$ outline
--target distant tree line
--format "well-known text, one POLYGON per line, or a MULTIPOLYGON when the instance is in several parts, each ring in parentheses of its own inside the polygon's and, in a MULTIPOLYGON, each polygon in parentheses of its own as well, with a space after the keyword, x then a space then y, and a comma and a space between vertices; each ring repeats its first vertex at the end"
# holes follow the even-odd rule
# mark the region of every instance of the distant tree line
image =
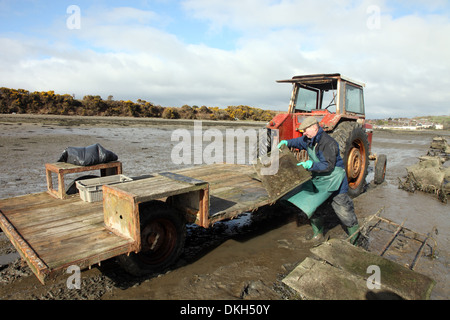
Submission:
POLYGON ((74 96, 67 94, 55 94, 54 91, 40 92, 32 92, 22 89, 12 89, 0 87, 0 113, 9 114, 13 113, 22 114, 44 114, 67 115, 96 116, 117 116, 140 117, 152 117, 170 119, 226 120, 243 120, 268 121, 273 118, 276 112, 242 105, 238 106, 229 106, 225 109, 221 109, 217 107, 197 106, 193 106, 185 105, 181 107, 164 107, 139 99, 136 102, 119 100, 119 101, 113 100, 113 96, 109 96, 106 101, 97 95, 85 95, 82 100, 75 99, 74 96))

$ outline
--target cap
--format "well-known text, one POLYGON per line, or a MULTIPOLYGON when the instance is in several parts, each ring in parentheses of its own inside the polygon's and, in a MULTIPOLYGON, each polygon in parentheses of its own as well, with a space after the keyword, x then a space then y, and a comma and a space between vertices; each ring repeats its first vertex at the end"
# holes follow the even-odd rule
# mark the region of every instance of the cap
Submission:
POLYGON ((318 123, 318 121, 315 117, 311 116, 310 117, 306 117, 305 119, 298 127, 299 130, 304 130, 313 125, 318 123))

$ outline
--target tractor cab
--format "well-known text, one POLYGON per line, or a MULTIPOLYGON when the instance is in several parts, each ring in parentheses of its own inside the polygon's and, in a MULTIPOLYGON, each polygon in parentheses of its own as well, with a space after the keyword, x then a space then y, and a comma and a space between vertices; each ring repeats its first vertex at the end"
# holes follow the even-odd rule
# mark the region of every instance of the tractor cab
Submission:
MULTIPOLYGON (((308 117, 314 116, 318 121, 321 127, 336 140, 339 145, 341 155, 345 164, 350 189, 349 194, 355 196, 361 193, 364 187, 372 141, 372 126, 365 122, 365 110, 363 90, 365 85, 336 73, 334 74, 319 74, 295 76, 291 79, 276 81, 280 83, 291 83, 293 87, 288 112, 278 114, 268 123, 267 127, 269 136, 275 131, 278 136, 278 141, 299 138, 302 134, 297 127, 308 117)), ((306 156, 302 153, 298 153, 298 160, 306 156)))
POLYGON ((364 84, 352 80, 339 74, 321 74, 317 75, 312 75, 296 76, 291 79, 276 81, 279 83, 291 83, 294 85, 289 108, 289 113, 296 113, 313 112, 319 110, 326 110, 332 113, 341 114, 345 114, 357 116, 364 116, 365 113, 363 92, 364 84))
POLYGON ((363 90, 365 84, 352 80, 337 73, 333 74, 319 74, 295 76, 292 79, 276 81, 279 83, 289 83, 293 84, 293 88, 287 113, 277 115, 269 124, 268 128, 275 129, 281 129, 281 138, 288 139, 300 136, 300 134, 294 129, 303 121, 305 117, 314 116, 318 119, 325 131, 333 131, 338 124, 343 121, 355 121, 364 126, 365 124, 365 110, 363 90))

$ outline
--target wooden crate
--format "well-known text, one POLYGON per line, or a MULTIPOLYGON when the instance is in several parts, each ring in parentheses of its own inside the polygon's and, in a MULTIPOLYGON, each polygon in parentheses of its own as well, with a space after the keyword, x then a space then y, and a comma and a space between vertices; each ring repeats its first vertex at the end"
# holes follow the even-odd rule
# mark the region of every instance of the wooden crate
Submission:
POLYGON ((202 181, 178 174, 170 173, 161 173, 152 177, 116 185, 103 185, 103 203, 104 221, 107 228, 117 234, 133 241, 133 249, 137 252, 141 249, 139 208, 139 204, 148 202, 153 200, 166 199, 167 197, 180 196, 179 209, 185 209, 186 213, 194 216, 201 225, 207 217, 209 205, 209 186, 207 182, 202 181))
POLYGON ((81 166, 75 165, 68 163, 63 162, 49 163, 45 164, 47 184, 48 193, 60 199, 64 199, 68 196, 65 190, 65 178, 64 180, 66 174, 84 172, 96 170, 100 170, 101 176, 104 176, 122 173, 122 163, 119 161, 114 161, 105 163, 89 166, 81 166), (57 176, 58 184, 58 188, 54 190, 52 178, 52 173, 55 173, 57 176))

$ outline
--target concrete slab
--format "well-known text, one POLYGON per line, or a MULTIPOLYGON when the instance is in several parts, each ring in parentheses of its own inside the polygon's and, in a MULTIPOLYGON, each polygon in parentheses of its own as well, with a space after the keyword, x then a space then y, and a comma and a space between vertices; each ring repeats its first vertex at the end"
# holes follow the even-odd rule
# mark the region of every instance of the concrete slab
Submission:
POLYGON ((436 283, 431 278, 410 270, 405 267, 387 259, 366 251, 360 247, 356 247, 343 240, 333 239, 311 249, 311 251, 315 257, 309 257, 296 267, 282 282, 295 290, 305 299, 343 300, 388 299, 405 299, 412 300, 429 299, 433 287, 436 283), (375 284, 374 280, 378 280, 375 284))

